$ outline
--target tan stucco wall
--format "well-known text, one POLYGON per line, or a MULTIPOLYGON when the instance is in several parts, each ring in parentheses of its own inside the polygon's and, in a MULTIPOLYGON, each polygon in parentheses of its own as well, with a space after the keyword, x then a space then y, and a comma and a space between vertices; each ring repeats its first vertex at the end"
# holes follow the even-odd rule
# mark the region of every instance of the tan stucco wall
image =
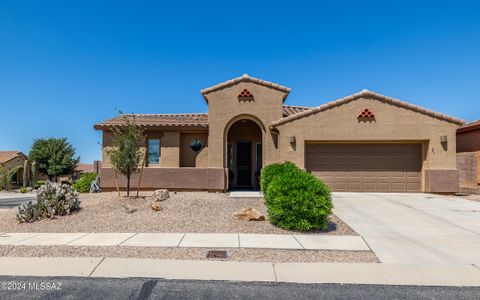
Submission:
POLYGON ((262 128, 263 138, 264 164, 268 164, 276 160, 274 156, 275 150, 272 137, 268 129, 270 123, 282 117, 283 101, 286 95, 284 92, 251 82, 241 82, 204 95, 208 99, 209 111, 208 109, 209 119, 209 167, 226 167, 225 148, 228 129, 235 121, 244 118, 250 118, 256 120, 262 128), (243 89, 247 89, 254 95, 254 101, 250 102, 242 102, 238 100, 237 96, 243 89), (249 117, 254 115, 254 118, 249 117), (267 153, 271 155, 264 155, 267 153))
POLYGON ((469 152, 480 151, 480 129, 475 130, 466 132, 461 132, 457 134, 457 152, 469 152))
POLYGON ((208 132, 200 133, 191 133, 181 133, 180 154, 180 167, 197 167, 204 168, 208 166, 208 132), (198 153, 193 152, 190 148, 190 143, 195 139, 201 141, 204 146, 202 150, 198 153))
MULTIPOLYGON (((334 108, 283 124, 278 126, 279 133, 278 161, 289 160, 304 168, 305 162, 304 151, 305 143, 312 141, 338 142, 424 142, 424 161, 422 173, 423 189, 425 191, 425 170, 456 170, 456 132, 458 125, 431 117, 405 108, 385 103, 378 100, 362 98, 334 108), (358 122, 357 115, 366 107, 375 114, 375 122, 358 122), (290 136, 295 136, 296 141, 295 150, 290 143, 290 136), (447 146, 441 144, 440 137, 447 136, 447 146)), ((449 178, 453 175, 448 173, 449 178)))
POLYGON ((13 159, 4 163, 2 166, 9 169, 12 168, 19 166, 22 167, 24 166, 24 163, 25 159, 21 157, 17 157, 13 159))
MULTIPOLYGON (((155 165, 145 166, 143 170, 141 189, 147 189, 166 188, 184 190, 199 190, 224 191, 226 184, 226 179, 223 168, 207 168, 208 164, 208 133, 204 130, 199 130, 195 131, 182 129, 174 130, 151 130, 144 132, 146 137, 145 144, 140 148, 143 154, 146 150, 146 142, 148 138, 161 138, 161 150, 160 165, 155 165), (200 153, 196 154, 188 148, 193 137, 205 142, 205 146, 200 153)), ((102 179, 101 183, 102 187, 108 190, 115 188, 114 178, 111 164, 107 152, 112 146, 112 132, 108 131, 103 131, 102 166, 100 173, 102 179)), ((126 183, 123 177, 119 173, 119 187, 124 188, 126 183)), ((138 182, 138 177, 139 171, 132 176, 132 182, 138 182)))
MULTIPOLYGON (((220 191, 224 191, 225 187, 226 176, 224 168, 168 168, 145 168, 143 172, 140 188, 144 190, 148 190, 161 188, 165 188, 173 190, 197 190, 220 191)), ((101 173, 102 179, 101 184, 103 190, 110 191, 116 189, 115 179, 112 168, 107 168, 101 167, 101 173)), ((135 173, 131 178, 131 189, 134 190, 138 187, 139 177, 139 173, 135 173)), ((126 177, 118 174, 118 181, 119 187, 123 190, 126 186, 126 177)))
MULTIPOLYGON (((197 136, 206 141, 207 134, 205 131, 199 132, 191 132, 185 133, 181 130, 149 130, 144 133, 147 139, 150 138, 161 138, 161 150, 160 165, 152 165, 147 167, 151 168, 160 167, 169 168, 180 167, 181 153, 182 146, 181 135, 188 134, 191 136, 197 136)), ((112 148, 112 139, 113 135, 111 131, 104 131, 102 141, 102 166, 107 168, 111 166, 110 160, 107 151, 112 148)), ((197 158, 198 167, 205 167, 208 159, 208 149, 204 149, 197 158)), ((145 143, 141 148, 142 153, 145 153, 146 149, 146 140, 145 143)))
POLYGON ((9 161, 5 162, 2 166, 8 169, 14 168, 16 167, 20 167, 20 168, 17 172, 17 183, 22 184, 23 182, 23 177, 24 167, 23 169, 25 159, 24 158, 19 156, 14 158, 9 161))

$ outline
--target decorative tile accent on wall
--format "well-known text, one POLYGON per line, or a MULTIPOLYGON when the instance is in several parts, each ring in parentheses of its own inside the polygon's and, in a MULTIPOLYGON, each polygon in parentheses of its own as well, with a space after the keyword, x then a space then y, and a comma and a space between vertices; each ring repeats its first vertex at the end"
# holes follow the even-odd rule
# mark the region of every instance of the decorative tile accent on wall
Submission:
POLYGON ((252 93, 246 89, 245 89, 241 91, 238 96, 239 101, 254 101, 254 98, 252 93))

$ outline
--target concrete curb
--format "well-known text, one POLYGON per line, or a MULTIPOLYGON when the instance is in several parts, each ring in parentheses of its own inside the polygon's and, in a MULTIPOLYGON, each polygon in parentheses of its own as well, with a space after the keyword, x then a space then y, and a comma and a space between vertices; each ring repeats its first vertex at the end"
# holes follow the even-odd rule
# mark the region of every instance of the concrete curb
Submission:
POLYGON ((33 257, 0 257, 0 275, 15 276, 65 276, 88 277, 121 278, 136 277, 193 280, 217 280, 271 282, 322 283, 368 284, 391 285, 436 286, 480 286, 480 269, 471 265, 422 265, 400 264, 369 264, 363 263, 357 264, 335 263, 288 263, 210 261, 178 260, 141 259, 133 258, 95 258, 47 257, 43 258, 33 257))

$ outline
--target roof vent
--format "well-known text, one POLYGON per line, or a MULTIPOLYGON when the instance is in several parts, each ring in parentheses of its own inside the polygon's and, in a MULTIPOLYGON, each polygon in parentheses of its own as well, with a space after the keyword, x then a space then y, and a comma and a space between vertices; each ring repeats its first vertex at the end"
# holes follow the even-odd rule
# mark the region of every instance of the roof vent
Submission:
POLYGON ((254 99, 253 95, 249 90, 245 89, 243 89, 239 94, 237 97, 238 97, 239 101, 246 101, 251 102, 249 101, 254 101, 254 99))
POLYGON ((357 119, 360 121, 373 121, 375 120, 375 116, 373 112, 366 108, 360 112, 357 116, 357 119))

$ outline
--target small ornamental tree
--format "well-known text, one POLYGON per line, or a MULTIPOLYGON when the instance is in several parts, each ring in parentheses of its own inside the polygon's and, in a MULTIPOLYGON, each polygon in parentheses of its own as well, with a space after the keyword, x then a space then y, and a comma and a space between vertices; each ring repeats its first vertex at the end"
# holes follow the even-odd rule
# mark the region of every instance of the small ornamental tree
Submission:
POLYGON ((72 174, 80 159, 75 153, 75 148, 68 142, 66 138, 49 138, 47 139, 35 139, 29 154, 29 160, 35 163, 36 170, 48 176, 50 181, 57 181, 59 176, 63 176, 72 174))
POLYGON ((130 183, 131 175, 135 173, 139 168, 142 156, 140 148, 143 141, 143 132, 140 127, 136 125, 135 115, 125 115, 120 110, 120 114, 123 120, 123 124, 111 128, 113 135, 113 148, 109 149, 107 152, 110 158, 110 161, 114 169, 127 178, 127 198, 130 194, 130 183))

